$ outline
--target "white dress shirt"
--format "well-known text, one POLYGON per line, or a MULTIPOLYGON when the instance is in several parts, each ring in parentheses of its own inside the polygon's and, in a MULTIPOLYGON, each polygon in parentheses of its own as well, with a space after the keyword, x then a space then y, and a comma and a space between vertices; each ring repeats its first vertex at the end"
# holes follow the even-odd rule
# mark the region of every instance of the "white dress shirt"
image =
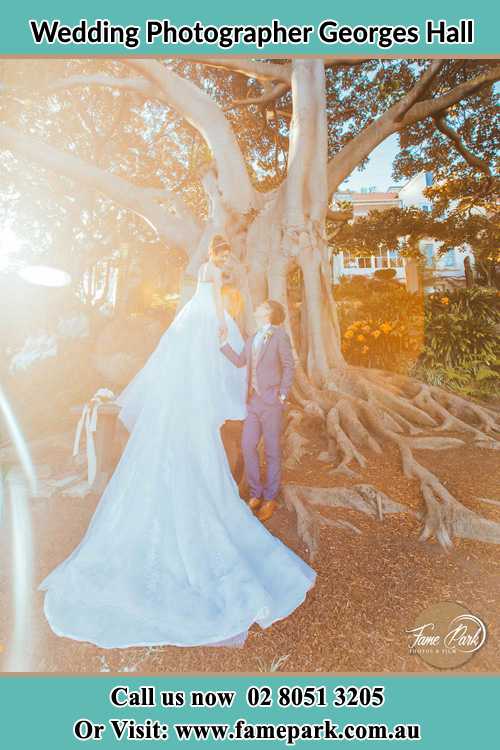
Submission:
POLYGON ((252 349, 251 370, 250 375, 251 381, 250 386, 258 393, 260 393, 257 378, 257 362, 260 351, 263 345, 266 332, 270 330, 271 324, 269 323, 262 326, 256 333, 252 342, 252 349))
POLYGON ((257 355, 263 342, 264 337, 267 331, 271 329, 271 324, 269 323, 261 327, 256 333, 253 340, 252 345, 254 354, 257 355))

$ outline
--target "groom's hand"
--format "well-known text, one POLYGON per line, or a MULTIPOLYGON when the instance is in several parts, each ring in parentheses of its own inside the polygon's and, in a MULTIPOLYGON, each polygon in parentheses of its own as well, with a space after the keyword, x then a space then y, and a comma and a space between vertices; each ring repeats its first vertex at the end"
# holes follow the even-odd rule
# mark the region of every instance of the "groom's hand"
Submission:
POLYGON ((219 337, 220 347, 224 346, 227 342, 228 338, 228 328, 226 324, 221 324, 219 328, 219 337))

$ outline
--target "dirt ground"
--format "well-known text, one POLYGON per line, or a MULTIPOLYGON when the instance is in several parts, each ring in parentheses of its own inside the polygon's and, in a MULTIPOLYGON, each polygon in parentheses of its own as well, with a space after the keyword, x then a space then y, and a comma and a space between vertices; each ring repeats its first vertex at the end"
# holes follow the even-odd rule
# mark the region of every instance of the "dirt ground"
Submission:
MULTIPOLYGON (((25 656, 21 671, 70 673, 123 672, 157 673, 218 672, 437 672, 419 657, 409 652, 407 630, 425 607, 444 600, 460 602, 485 622, 488 630, 487 644, 456 672, 500 672, 500 546, 458 539, 449 555, 434 542, 418 542, 420 520, 409 514, 386 515, 383 522, 354 510, 325 510, 331 518, 350 520, 362 531, 361 536, 342 528, 322 527, 318 557, 311 563, 318 574, 316 586, 310 591, 305 602, 286 619, 265 630, 254 624, 243 648, 196 648, 162 647, 107 650, 54 635, 43 616, 43 593, 36 591, 37 583, 74 549, 86 529, 97 502, 97 497, 70 498, 58 493, 50 497, 31 500, 34 556, 34 590, 22 646, 25 656)), ((500 478, 498 452, 465 447, 459 450, 420 454, 423 463, 437 472, 458 499, 484 516, 500 522, 500 506, 486 503, 481 498, 499 500, 500 478)), ((417 510, 423 509, 417 483, 403 478, 397 454, 390 448, 381 457, 373 457, 362 477, 395 500, 417 510)), ((8 657, 13 625, 11 578, 10 508, 6 506, 0 533, 0 640, 4 658, 8 657)), ((322 448, 319 439, 311 441, 310 452, 295 471, 286 471, 284 481, 315 486, 348 486, 360 481, 332 477, 327 466, 314 458, 322 448)), ((294 515, 281 506, 267 527, 306 560, 306 549, 297 536, 294 515)), ((34 457, 39 465, 68 466, 67 450, 53 448, 34 457)))

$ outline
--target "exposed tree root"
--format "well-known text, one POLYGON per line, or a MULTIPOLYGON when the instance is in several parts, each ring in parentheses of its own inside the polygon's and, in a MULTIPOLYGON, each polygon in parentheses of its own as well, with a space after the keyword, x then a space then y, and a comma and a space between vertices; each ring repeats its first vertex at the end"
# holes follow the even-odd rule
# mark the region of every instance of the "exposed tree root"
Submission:
MULTIPOLYGON (((450 550, 455 536, 500 544, 500 524, 483 518, 457 500, 434 473, 427 468, 415 457, 414 452, 423 451, 450 450, 464 445, 464 441, 455 436, 460 433, 472 438, 475 448, 499 449, 500 414, 493 408, 467 400, 440 388, 422 383, 410 377, 369 369, 346 367, 333 373, 327 388, 320 390, 311 386, 303 372, 298 374, 299 390, 296 396, 305 413, 322 418, 328 443, 328 451, 323 451, 317 458, 331 464, 332 473, 358 477, 367 464, 366 453, 381 453, 384 445, 392 444, 398 447, 405 476, 419 482, 425 506, 424 523, 420 538, 422 542, 434 536, 445 550, 450 550)), ((298 496, 287 489, 285 493, 288 504, 296 509, 299 527, 305 541, 314 548, 315 533, 311 529, 315 522, 325 523, 319 512, 304 508, 305 495, 298 496)), ((291 447, 294 462, 298 462, 305 448, 303 441, 294 439, 290 433, 301 421, 295 416, 287 435, 287 446, 291 447)), ((322 504, 330 491, 322 490, 306 499, 314 505, 322 504)))
POLYGON ((283 493, 285 503, 288 508, 295 511, 297 518, 298 532, 308 548, 310 559, 314 559, 318 550, 319 534, 320 526, 325 525, 336 527, 347 528, 358 534, 362 533, 355 525, 343 520, 334 521, 323 515, 316 507, 350 508, 359 511, 383 521, 384 515, 388 513, 399 513, 403 512, 418 515, 412 510, 391 500, 387 496, 370 485, 360 484, 350 488, 341 487, 333 488, 316 488, 298 485, 289 484, 284 486, 283 493))
POLYGON ((284 433, 285 449, 285 454, 286 458, 284 464, 288 468, 294 468, 300 463, 301 459, 306 451, 308 440, 299 433, 298 429, 303 417, 302 413, 297 410, 292 410, 289 414, 289 419, 284 433))

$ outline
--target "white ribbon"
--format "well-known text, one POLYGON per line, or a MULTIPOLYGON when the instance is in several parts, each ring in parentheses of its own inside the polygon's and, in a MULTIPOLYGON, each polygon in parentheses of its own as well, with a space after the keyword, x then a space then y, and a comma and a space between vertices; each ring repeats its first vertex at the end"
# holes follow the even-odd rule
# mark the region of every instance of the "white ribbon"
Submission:
POLYGON ((108 389, 102 388, 97 390, 94 395, 84 407, 76 429, 73 451, 73 457, 79 455, 81 435, 85 425, 87 457, 87 479, 89 486, 93 484, 96 476, 97 462, 94 439, 94 434, 97 428, 98 414, 99 408, 103 403, 107 403, 115 399, 114 393, 108 389))

